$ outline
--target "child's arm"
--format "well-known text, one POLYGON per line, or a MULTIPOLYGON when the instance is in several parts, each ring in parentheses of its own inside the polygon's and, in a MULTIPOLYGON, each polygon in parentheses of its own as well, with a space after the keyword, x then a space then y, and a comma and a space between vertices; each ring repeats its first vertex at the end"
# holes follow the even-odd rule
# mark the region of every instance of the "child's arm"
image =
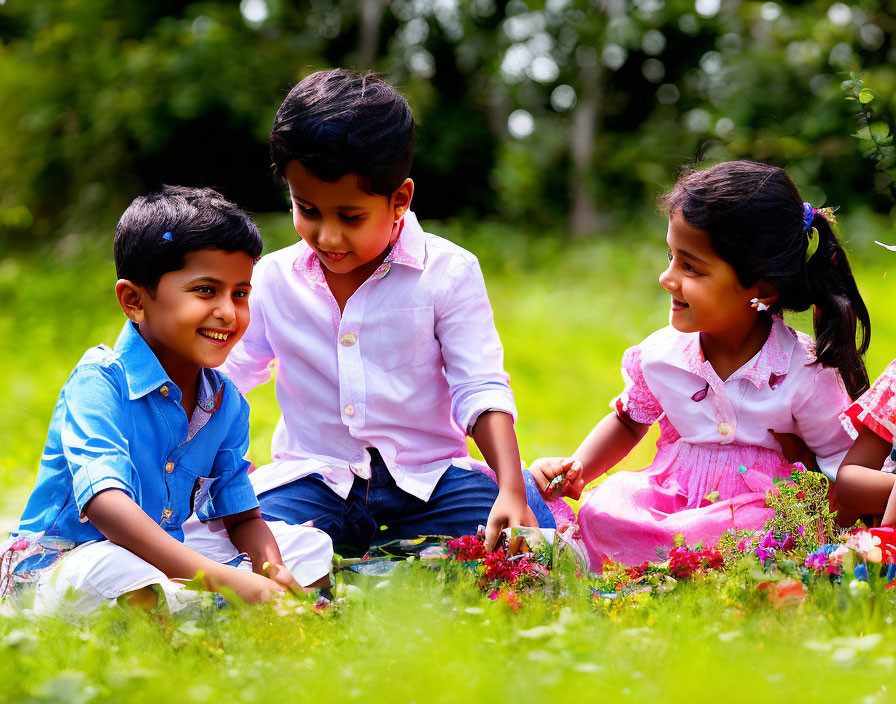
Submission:
POLYGON ((269 577, 279 584, 296 592, 300 591, 301 587, 283 563, 277 542, 261 515, 259 507, 244 512, 223 517, 222 521, 233 545, 242 553, 248 554, 255 573, 269 577), (276 569, 266 569, 264 565, 274 565, 276 569))
POLYGON ((527 502, 525 487, 520 469, 521 465, 519 450, 511 416, 503 412, 491 411, 482 413, 475 422, 471 434, 489 467, 495 470, 499 492, 489 516, 486 528, 486 545, 490 548, 495 544, 501 531, 506 527, 525 525, 534 526, 538 524, 527 502))
POLYGON ((586 485, 603 474, 628 455, 649 430, 650 425, 633 421, 625 411, 614 411, 603 418, 588 435, 570 458, 545 458, 534 461, 529 469, 544 496, 550 494, 549 485, 554 478, 564 474, 563 494, 574 499, 578 499, 586 485))
POLYGON ((857 439, 846 455, 838 471, 835 485, 838 504, 847 515, 843 517, 844 521, 851 524, 861 514, 881 515, 890 509, 892 491, 896 480, 892 474, 879 471, 892 448, 891 444, 866 427, 860 427, 857 439))
POLYGON ((251 572, 220 564, 198 553, 171 536, 157 524, 122 490, 108 489, 95 495, 84 508, 84 514, 97 529, 112 542, 123 547, 157 568, 171 578, 191 579, 201 572, 207 589, 214 590, 229 588, 245 601, 251 603, 268 600, 273 594, 285 591, 283 587, 270 579, 251 572))

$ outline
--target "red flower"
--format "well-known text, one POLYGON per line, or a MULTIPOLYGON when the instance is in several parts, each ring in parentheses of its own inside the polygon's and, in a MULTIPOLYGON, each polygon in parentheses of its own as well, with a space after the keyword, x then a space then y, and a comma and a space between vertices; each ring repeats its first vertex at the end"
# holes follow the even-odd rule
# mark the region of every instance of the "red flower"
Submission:
POLYGON ((879 545, 884 563, 892 563, 896 562, 896 529, 889 527, 884 527, 872 528, 868 530, 871 535, 880 539, 879 545))
POLYGON ((450 556, 460 562, 473 561, 483 559, 487 554, 484 544, 476 535, 468 535, 455 539, 450 539, 445 542, 450 552, 450 556))

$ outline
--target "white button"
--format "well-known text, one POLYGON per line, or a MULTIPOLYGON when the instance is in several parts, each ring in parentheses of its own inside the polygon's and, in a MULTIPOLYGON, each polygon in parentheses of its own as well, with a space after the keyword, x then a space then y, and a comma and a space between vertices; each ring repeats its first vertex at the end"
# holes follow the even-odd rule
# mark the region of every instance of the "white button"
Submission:
POLYGON ((358 338, 356 334, 352 333, 345 333, 340 337, 339 341, 342 346, 346 347, 350 347, 356 344, 358 338))
POLYGON ((174 471, 175 466, 173 462, 167 462, 164 468, 166 473, 170 473, 174 471))
POLYGON ((728 423, 723 421, 718 424, 718 433, 724 436, 730 434, 731 428, 728 423))
POLYGON ((344 410, 344 414, 350 417, 354 415, 355 411, 354 406, 350 404, 345 406, 344 410))

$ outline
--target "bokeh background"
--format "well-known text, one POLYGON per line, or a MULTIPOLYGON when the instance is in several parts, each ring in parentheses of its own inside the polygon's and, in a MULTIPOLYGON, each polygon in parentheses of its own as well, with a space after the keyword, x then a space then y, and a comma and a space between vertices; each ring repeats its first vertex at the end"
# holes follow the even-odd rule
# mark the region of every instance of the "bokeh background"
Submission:
MULTIPOLYGON (((896 353, 896 319, 886 276, 891 254, 873 250, 873 239, 894 240, 893 102, 896 89, 896 3, 885 0, 770 2, 731 0, 266 0, 183 2, 172 0, 0 0, 0 409, 0 529, 11 526, 31 485, 57 392, 86 346, 113 342, 123 321, 112 294, 111 235, 116 219, 134 196, 167 183, 214 186, 257 215, 269 250, 293 242, 284 189, 272 178, 266 138, 274 113, 291 85, 314 70, 338 66, 380 71, 408 97, 418 122, 415 209, 428 228, 473 249, 483 263, 521 414, 518 430, 525 458, 570 452, 601 415, 620 384, 618 362, 623 350, 666 322, 668 302, 655 281, 664 264, 664 223, 654 204, 682 167, 746 157, 784 166, 813 205, 839 205, 843 231, 875 325, 868 369, 876 375, 896 353)), ((277 411, 272 388, 252 392, 253 461, 266 462, 277 411)), ((646 465, 651 447, 645 442, 626 466, 646 465)))

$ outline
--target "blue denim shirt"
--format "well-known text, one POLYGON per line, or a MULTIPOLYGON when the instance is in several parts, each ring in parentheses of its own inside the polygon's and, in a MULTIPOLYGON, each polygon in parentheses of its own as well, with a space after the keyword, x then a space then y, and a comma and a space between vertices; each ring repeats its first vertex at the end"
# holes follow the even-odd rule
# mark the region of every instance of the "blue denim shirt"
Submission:
POLYGON ((133 324, 127 321, 113 349, 103 345, 87 350, 64 386, 57 401, 36 482, 17 530, 67 538, 78 544, 104 537, 83 515, 84 506, 104 489, 121 489, 167 532, 182 542, 182 524, 195 509, 201 521, 254 509, 259 505, 248 477, 249 407, 231 382, 214 370, 203 368, 199 404, 211 414, 206 423, 188 440, 188 417, 180 404, 182 393, 168 376, 133 324))

